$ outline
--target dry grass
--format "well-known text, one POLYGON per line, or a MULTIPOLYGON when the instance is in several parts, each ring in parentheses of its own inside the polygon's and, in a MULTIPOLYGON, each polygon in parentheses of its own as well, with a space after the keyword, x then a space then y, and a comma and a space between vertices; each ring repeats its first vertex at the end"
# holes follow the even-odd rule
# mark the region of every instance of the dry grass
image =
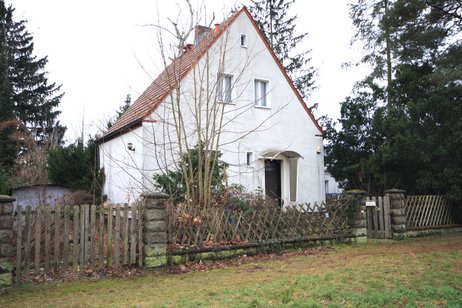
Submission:
POLYGON ((80 281, 68 283, 55 283, 47 285, 24 285, 0 293, 0 307, 68 306, 75 307, 98 306, 184 307, 199 306, 265 307, 269 305, 283 306, 380 307, 386 306, 393 307, 462 306, 462 234, 456 234, 400 241, 370 241, 367 245, 347 246, 337 246, 334 250, 322 251, 318 254, 285 257, 280 259, 254 262, 239 266, 209 271, 174 275, 158 272, 137 278, 123 279, 104 279, 96 281, 80 281))

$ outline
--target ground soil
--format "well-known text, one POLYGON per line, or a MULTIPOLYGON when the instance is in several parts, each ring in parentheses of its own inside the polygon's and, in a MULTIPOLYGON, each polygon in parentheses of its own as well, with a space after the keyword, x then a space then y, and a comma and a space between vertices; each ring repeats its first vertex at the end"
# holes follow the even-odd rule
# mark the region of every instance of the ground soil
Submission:
MULTIPOLYGON (((412 255, 421 253, 453 251, 462 249, 462 236, 455 236, 449 241, 430 240, 425 237, 400 241, 380 240, 369 240, 367 244, 364 244, 366 249, 352 249, 342 254, 342 258, 348 259, 356 257, 389 254, 387 255, 400 254, 407 254, 412 255)), ((172 274, 179 274, 197 271, 202 272, 223 268, 236 267, 245 264, 255 263, 256 264, 266 261, 277 260, 284 260, 289 263, 298 262, 294 257, 318 254, 332 254, 337 249, 334 247, 313 247, 282 251, 277 253, 250 255, 244 255, 231 259, 211 261, 190 261, 179 265, 168 267, 165 272, 172 274)), ((46 284, 55 281, 72 281, 84 277, 92 279, 97 279, 105 277, 113 277, 122 278, 142 276, 144 275, 143 271, 135 267, 126 266, 118 268, 114 267, 104 268, 87 268, 82 275, 75 271, 69 270, 69 271, 47 274, 41 273, 31 276, 26 280, 41 284, 46 284)), ((253 267, 237 269, 239 271, 251 272, 259 270, 259 264, 253 267)))

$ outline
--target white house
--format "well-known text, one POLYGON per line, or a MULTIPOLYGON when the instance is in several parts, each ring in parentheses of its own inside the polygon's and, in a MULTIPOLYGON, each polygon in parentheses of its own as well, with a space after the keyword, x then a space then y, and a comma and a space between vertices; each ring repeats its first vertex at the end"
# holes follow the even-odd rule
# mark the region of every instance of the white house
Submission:
POLYGON ((146 90, 99 140, 100 166, 105 168, 106 178, 104 192, 111 202, 132 202, 144 191, 154 190, 153 175, 174 165, 178 146, 178 109, 181 108, 184 119, 181 132, 192 146, 197 138, 197 132, 204 126, 213 124, 215 120, 207 116, 205 106, 211 102, 221 106, 220 120, 222 124, 218 148, 222 154, 221 159, 228 163, 227 176, 228 183, 242 184, 249 191, 263 189, 267 195, 278 196, 284 204, 314 202, 324 200, 325 196, 322 130, 285 71, 245 6, 213 29, 200 26, 196 27, 195 44, 186 46, 183 54, 174 59, 146 90), (199 129, 197 122, 193 120, 195 107, 203 117, 199 129))
POLYGON ((336 180, 331 174, 330 172, 325 171, 325 189, 326 197, 333 197, 344 192, 342 188, 340 188, 339 184, 336 180))

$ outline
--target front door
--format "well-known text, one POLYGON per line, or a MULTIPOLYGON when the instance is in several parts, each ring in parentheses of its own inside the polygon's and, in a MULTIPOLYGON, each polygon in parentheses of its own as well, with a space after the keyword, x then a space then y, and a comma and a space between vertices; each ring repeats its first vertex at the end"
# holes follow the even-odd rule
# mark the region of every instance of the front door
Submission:
POLYGON ((280 207, 282 205, 281 192, 281 160, 265 160, 265 192, 266 196, 270 197, 275 200, 280 207))

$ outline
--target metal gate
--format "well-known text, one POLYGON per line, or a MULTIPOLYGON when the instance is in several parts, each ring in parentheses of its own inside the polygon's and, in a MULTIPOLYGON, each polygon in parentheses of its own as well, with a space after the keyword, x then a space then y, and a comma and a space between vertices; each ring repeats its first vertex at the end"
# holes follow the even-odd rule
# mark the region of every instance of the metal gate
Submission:
POLYGON ((370 238, 383 238, 392 239, 391 221, 390 208, 390 203, 389 196, 387 195, 383 197, 369 197, 366 199, 367 225, 367 236, 370 238))

